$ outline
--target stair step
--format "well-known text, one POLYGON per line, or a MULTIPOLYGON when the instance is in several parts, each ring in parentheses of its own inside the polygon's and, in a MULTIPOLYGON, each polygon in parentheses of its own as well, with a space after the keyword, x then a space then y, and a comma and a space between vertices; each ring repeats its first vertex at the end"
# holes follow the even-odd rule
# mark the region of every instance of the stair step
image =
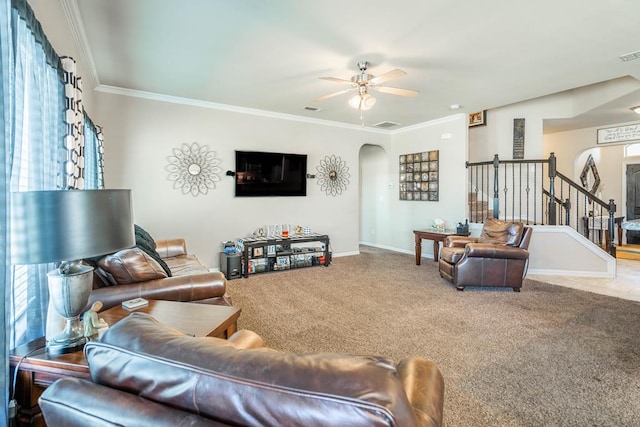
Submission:
POLYGON ((488 207, 488 202, 486 201, 471 201, 473 202, 469 202, 469 209, 478 210, 487 209, 488 207))

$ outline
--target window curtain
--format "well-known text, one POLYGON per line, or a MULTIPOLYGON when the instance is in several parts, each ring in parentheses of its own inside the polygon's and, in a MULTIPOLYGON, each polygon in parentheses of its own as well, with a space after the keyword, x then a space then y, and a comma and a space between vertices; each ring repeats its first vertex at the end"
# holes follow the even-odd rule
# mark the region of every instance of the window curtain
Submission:
POLYGON ((104 189, 104 149, 102 128, 94 124, 90 118, 85 112, 84 116, 85 166, 85 181, 85 189, 104 189))
POLYGON ((93 123, 85 111, 82 99, 82 78, 78 76, 76 61, 70 57, 61 57, 60 59, 63 69, 63 74, 65 97, 65 112, 66 130, 65 145, 67 152, 67 159, 65 165, 67 188, 72 189, 99 189, 104 188, 103 179, 103 135, 101 129, 93 123))
MULTIPOLYGON (((65 171, 66 151, 64 145, 66 128, 64 118, 64 87, 62 83, 62 68, 59 58, 48 41, 32 10, 25 0, 11 0, 9 40, 10 40, 8 66, 2 82, 8 82, 8 109, 5 113, 7 134, 4 139, 8 145, 6 162, 9 191, 52 190, 65 188, 65 171)), ((47 272, 55 268, 54 264, 10 266, 10 308, 11 335, 8 343, 11 348, 44 335, 48 301, 47 272)))
MULTIPOLYGON (((26 0, 0 0, 4 9, 2 28, 4 107, 4 132, 5 156, 3 160, 6 187, 2 188, 5 199, 10 203, 10 193, 18 191, 97 188, 103 188, 103 174, 102 137, 98 127, 90 122, 91 135, 89 145, 92 166, 86 172, 85 155, 87 148, 84 139, 86 116, 82 103, 82 80, 77 76, 75 60, 68 57, 60 58, 51 45, 26 0)), ((54 264, 13 266, 5 253, 4 267, 7 271, 6 282, 5 313, 9 313, 9 335, 8 344, 11 348, 45 335, 48 300, 47 272, 55 268, 54 264)), ((7 206, 0 204, 4 215, 8 215, 7 206)), ((10 247, 8 241, 3 247, 8 255, 10 247)), ((5 225, 9 220, 8 216, 4 220, 5 225)))
POLYGON ((84 111, 82 101, 82 79, 77 74, 76 61, 70 57, 61 57, 60 60, 63 68, 65 95, 65 118, 67 129, 65 140, 67 155, 66 165, 67 185, 68 189, 85 189, 85 168, 84 111))
POLYGON ((0 270, 3 296, 0 301, 0 309, 2 313, 0 320, 0 343, 3 371, 0 377, 0 395, 2 399, 2 419, 8 420, 8 402, 10 398, 9 363, 9 352, 10 346, 8 328, 10 324, 9 313, 7 309, 10 296, 10 256, 9 247, 10 239, 8 234, 9 222, 9 205, 8 164, 7 159, 10 146, 8 127, 9 122, 7 114, 9 107, 8 97, 9 91, 8 77, 9 61, 9 5, 8 0, 1 0, 0 5, 0 139, 3 145, 0 155, 0 163, 2 176, 0 180, 0 258, 1 256, 0 270))

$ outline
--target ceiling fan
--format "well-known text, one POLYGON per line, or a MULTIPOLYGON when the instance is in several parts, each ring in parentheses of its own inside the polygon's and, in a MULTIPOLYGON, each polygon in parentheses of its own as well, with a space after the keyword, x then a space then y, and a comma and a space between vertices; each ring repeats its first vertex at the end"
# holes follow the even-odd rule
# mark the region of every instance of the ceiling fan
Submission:
POLYGON ((399 69, 395 69, 378 76, 367 73, 367 69, 370 64, 366 61, 360 61, 357 65, 361 73, 352 76, 350 80, 333 77, 320 77, 320 79, 349 84, 350 88, 332 93, 313 99, 312 102, 318 102, 352 91, 357 91, 357 94, 350 98, 349 103, 352 107, 361 111, 370 109, 375 104, 376 100, 368 91, 375 90, 379 92, 408 97, 414 97, 420 92, 416 91, 385 86, 381 85, 388 81, 402 77, 408 73, 399 69))

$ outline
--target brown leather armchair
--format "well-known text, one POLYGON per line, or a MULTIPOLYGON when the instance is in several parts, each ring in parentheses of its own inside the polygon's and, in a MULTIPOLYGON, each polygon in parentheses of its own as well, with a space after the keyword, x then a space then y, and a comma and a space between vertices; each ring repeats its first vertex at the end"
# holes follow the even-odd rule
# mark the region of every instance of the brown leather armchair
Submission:
POLYGON ((443 377, 435 364, 423 358, 411 357, 396 364, 379 356, 353 356, 333 354, 289 354, 265 348, 259 336, 249 331, 239 331, 229 339, 191 337, 161 324, 145 313, 136 312, 112 326, 99 340, 87 343, 85 351, 92 381, 75 378, 61 378, 44 391, 38 402, 48 427, 113 426, 137 426, 141 425, 168 426, 345 426, 441 426, 444 391, 443 377))
POLYGON ((481 235, 477 238, 458 236, 449 236, 440 251, 439 270, 441 276, 454 284, 458 290, 462 291, 467 286, 511 287, 514 291, 519 292, 528 268, 529 255, 528 248, 532 233, 532 228, 518 222, 510 222, 490 218, 485 221, 481 235))

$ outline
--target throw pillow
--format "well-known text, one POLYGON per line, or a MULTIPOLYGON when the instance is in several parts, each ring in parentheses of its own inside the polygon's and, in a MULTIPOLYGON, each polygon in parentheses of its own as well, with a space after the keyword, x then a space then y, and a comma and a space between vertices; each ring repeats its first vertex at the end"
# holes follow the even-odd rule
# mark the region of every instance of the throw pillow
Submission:
POLYGON ((141 249, 150 256, 160 265, 167 275, 168 277, 172 276, 171 270, 163 259, 161 258, 156 250, 157 244, 148 232, 138 225, 134 224, 135 237, 136 241, 136 246, 141 249))
POLYGON ((128 284, 169 277, 160 265, 151 257, 140 248, 134 247, 135 248, 125 249, 105 257, 98 261, 98 266, 111 275, 117 284, 128 284))
POLYGON ((484 223, 482 232, 478 239, 478 243, 487 243, 513 246, 517 246, 521 241, 524 229, 524 225, 521 223, 503 221, 495 218, 487 218, 484 223))

